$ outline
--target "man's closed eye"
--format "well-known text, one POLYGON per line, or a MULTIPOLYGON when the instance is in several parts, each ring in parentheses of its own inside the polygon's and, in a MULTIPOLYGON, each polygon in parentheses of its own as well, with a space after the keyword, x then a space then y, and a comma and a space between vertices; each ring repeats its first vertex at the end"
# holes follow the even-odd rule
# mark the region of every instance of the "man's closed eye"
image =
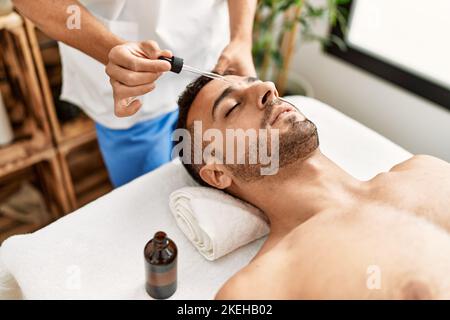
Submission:
POLYGON ((237 103, 226 112, 225 117, 226 118, 235 110, 241 105, 241 103, 237 103))

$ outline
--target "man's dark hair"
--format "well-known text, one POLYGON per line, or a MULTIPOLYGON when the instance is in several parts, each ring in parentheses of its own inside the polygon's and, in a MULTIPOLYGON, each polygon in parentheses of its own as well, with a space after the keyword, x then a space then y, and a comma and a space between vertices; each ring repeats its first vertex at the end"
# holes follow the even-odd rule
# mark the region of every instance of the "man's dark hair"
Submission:
POLYGON ((203 164, 195 164, 193 160, 194 152, 193 143, 193 125, 188 127, 187 120, 189 111, 191 107, 193 102, 199 93, 212 79, 204 76, 201 76, 195 80, 188 85, 183 93, 179 97, 178 101, 179 111, 179 116, 177 125, 177 129, 188 129, 191 133, 191 159, 190 163, 185 163, 183 160, 183 155, 181 154, 179 155, 185 168, 195 181, 204 186, 210 186, 204 182, 200 176, 199 172, 203 164))

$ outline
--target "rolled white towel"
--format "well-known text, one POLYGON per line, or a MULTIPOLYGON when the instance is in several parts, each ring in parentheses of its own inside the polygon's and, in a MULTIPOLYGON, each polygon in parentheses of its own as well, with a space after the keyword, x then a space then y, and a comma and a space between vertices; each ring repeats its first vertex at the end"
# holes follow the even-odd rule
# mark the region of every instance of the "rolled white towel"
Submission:
POLYGON ((204 257, 209 260, 215 260, 247 244, 268 234, 269 230, 268 222, 265 216, 260 210, 249 204, 223 192, 215 189, 204 187, 185 187, 173 192, 170 196, 169 203, 170 208, 176 219, 178 226, 204 257))

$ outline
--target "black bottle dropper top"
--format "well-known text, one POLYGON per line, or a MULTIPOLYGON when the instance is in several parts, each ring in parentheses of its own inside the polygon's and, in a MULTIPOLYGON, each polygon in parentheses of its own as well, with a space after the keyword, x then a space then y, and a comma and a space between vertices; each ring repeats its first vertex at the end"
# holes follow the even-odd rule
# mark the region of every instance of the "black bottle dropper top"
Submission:
POLYGON ((178 74, 179 73, 182 71, 184 63, 184 59, 177 57, 173 56, 170 58, 164 57, 162 56, 158 58, 158 59, 166 61, 170 63, 171 64, 171 68, 170 71, 178 74))

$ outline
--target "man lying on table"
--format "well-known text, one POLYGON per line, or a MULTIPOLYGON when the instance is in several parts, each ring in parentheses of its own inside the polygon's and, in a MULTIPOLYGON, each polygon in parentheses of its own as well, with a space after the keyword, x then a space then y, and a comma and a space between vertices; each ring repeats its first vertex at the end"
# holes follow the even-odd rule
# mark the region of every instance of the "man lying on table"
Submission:
MULTIPOLYGON (((368 181, 357 180, 321 153, 316 126, 290 104, 280 99, 274 84, 256 79, 227 75, 228 82, 201 77, 191 84, 179 99, 180 115, 178 126, 193 132, 194 122, 200 121, 202 130, 216 129, 226 135, 225 129, 268 129, 268 136, 277 129, 279 136, 279 170, 273 175, 261 175, 262 164, 227 164, 217 159, 221 152, 212 152, 211 156, 196 164, 184 157, 183 162, 187 170, 199 183, 223 190, 260 208, 269 217, 271 230, 268 239, 253 260, 224 284, 217 294, 218 299, 450 299, 450 164, 431 156, 419 155, 396 165, 388 172, 381 173, 368 181)), ((245 148, 246 158, 253 148, 245 148)), ((223 150, 227 150, 224 139, 223 150)))

